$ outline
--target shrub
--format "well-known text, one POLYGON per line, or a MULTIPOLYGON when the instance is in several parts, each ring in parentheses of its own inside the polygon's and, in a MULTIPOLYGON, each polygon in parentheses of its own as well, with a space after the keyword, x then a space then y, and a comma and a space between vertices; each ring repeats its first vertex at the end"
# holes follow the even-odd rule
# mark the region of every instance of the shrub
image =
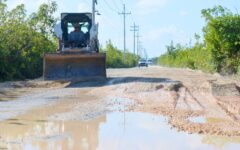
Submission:
POLYGON ((125 60, 124 57, 124 53, 119 50, 115 47, 113 45, 111 41, 108 41, 106 45, 106 48, 101 49, 101 51, 106 52, 107 58, 107 67, 110 68, 128 68, 137 66, 138 60, 139 59, 138 56, 135 55, 128 52, 125 55, 125 60))
POLYGON ((34 78, 38 77, 42 75, 42 70, 43 56, 45 52, 55 51, 56 47, 54 38, 52 30, 54 25, 56 21, 53 17, 53 14, 56 10, 56 3, 50 0, 48 4, 43 4, 40 6, 38 11, 30 15, 31 16, 26 15, 26 11, 24 5, 20 5, 10 11, 7 10, 7 5, 4 3, 0 3, 0 67, 0 80, 24 79, 29 78, 34 78))
POLYGON ((234 14, 232 13, 228 10, 227 9, 220 6, 217 6, 211 9, 206 9, 202 10, 202 14, 203 16, 206 20, 207 24, 204 28, 204 37, 207 49, 211 51, 212 56, 215 67, 218 72, 234 74, 237 73, 240 62, 240 17, 238 14, 234 14))

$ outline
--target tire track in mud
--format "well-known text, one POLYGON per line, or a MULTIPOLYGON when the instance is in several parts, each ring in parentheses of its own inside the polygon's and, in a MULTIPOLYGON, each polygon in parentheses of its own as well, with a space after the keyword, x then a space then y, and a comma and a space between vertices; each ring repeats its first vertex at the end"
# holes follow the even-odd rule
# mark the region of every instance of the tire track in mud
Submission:
POLYGON ((233 121, 240 121, 240 103, 239 105, 240 99, 240 94, 239 87, 234 83, 228 83, 224 84, 212 83, 212 92, 216 100, 216 102, 217 106, 223 110, 233 121))
POLYGON ((185 87, 184 92, 183 100, 186 105, 188 109, 188 110, 192 110, 192 108, 190 104, 188 103, 187 98, 187 94, 186 89, 185 87))
MULTIPOLYGON (((209 99, 215 97, 208 97, 212 95, 210 87, 209 89, 204 88, 201 92, 201 88, 197 88, 197 90, 192 90, 187 86, 180 82, 172 81, 168 80, 168 85, 163 82, 157 83, 159 84, 148 86, 152 88, 150 90, 130 92, 133 87, 128 83, 124 82, 123 89, 124 94, 127 95, 130 93, 134 96, 130 96, 130 99, 136 100, 141 108, 131 108, 132 111, 140 111, 154 113, 166 116, 168 117, 168 121, 170 125, 178 130, 183 131, 190 133, 206 134, 228 136, 240 136, 240 125, 234 121, 238 120, 235 114, 228 111, 228 108, 221 103, 219 99, 211 100, 209 99), (208 120, 209 115, 207 115, 213 111, 216 113, 223 114, 233 119, 232 121, 227 118, 223 118, 223 122, 207 122, 201 123, 197 122, 193 122, 188 118, 194 117, 198 117, 203 116, 208 120), (160 100, 157 102, 147 100, 143 100, 148 96, 142 97, 136 97, 136 95, 144 93, 149 95, 156 94, 161 91, 164 92, 169 93, 169 98, 166 103, 163 104, 160 100), (215 110, 211 110, 214 106, 215 110), (153 104, 149 104, 152 102, 153 104)), ((132 82, 141 82, 137 78, 132 82)), ((126 81, 123 77, 121 80, 126 81)))
POLYGON ((217 102, 216 102, 219 107, 234 121, 239 121, 239 117, 236 115, 239 115, 239 113, 237 114, 230 110, 232 106, 229 106, 229 104, 222 102, 220 98, 216 98, 217 100, 217 102))
POLYGON ((200 102, 192 93, 188 88, 183 85, 180 85, 182 86, 178 89, 174 89, 176 90, 171 92, 174 94, 171 94, 173 99, 174 99, 173 106, 174 110, 176 110, 178 105, 181 101, 182 100, 185 105, 189 111, 193 111, 193 105, 192 107, 193 103, 191 106, 191 101, 195 102, 198 106, 199 107, 203 110, 205 110, 205 106, 202 104, 200 102))
POLYGON ((189 89, 189 88, 184 87, 186 88, 186 92, 190 95, 191 99, 195 101, 203 110, 205 109, 204 105, 201 104, 199 100, 195 97, 189 89))
MULTIPOLYGON (((189 121, 188 118, 190 117, 199 116, 203 115, 205 110, 207 109, 192 93, 187 87, 183 87, 181 88, 186 90, 176 90, 174 95, 184 95, 182 99, 183 99, 185 105, 186 105, 187 109, 190 113, 192 112, 193 114, 186 115, 185 118, 183 116, 182 118, 175 114, 170 116, 169 119, 169 124, 181 131, 186 131, 190 133, 208 134, 217 135, 239 136, 240 136, 240 132, 239 131, 240 127, 239 118, 239 108, 231 109, 232 106, 229 105, 229 103, 221 101, 221 99, 216 97, 216 107, 219 107, 221 111, 225 113, 228 117, 232 119, 232 121, 224 124, 222 123, 216 124, 215 122, 214 124, 208 123, 194 123, 189 121), (192 100, 198 104, 198 106, 202 108, 203 112, 202 111, 203 114, 194 115, 194 111, 191 107, 189 100, 192 100), (229 129, 230 126, 232 126, 233 130, 229 129), (191 96, 187 100, 187 95, 191 96), (182 91, 185 94, 181 94, 182 91)), ((179 112, 177 106, 177 105, 180 101, 181 97, 179 96, 173 96, 174 100, 174 109, 178 114, 179 112)))

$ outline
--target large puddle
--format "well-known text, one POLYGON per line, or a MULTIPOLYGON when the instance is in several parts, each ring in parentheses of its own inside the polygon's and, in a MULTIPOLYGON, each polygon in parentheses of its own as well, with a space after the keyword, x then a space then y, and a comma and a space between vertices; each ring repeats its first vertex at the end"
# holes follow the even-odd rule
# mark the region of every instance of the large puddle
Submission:
POLYGON ((6 121, 0 123, 0 149, 20 150, 96 150, 94 149, 103 150, 162 150, 181 149, 185 150, 192 149, 200 150, 225 149, 240 149, 240 138, 233 138, 214 136, 191 135, 183 132, 178 132, 174 129, 171 129, 169 125, 167 125, 166 118, 149 114, 142 113, 120 112, 113 112, 94 120, 83 122, 46 122, 43 120, 21 120, 13 119, 6 121))

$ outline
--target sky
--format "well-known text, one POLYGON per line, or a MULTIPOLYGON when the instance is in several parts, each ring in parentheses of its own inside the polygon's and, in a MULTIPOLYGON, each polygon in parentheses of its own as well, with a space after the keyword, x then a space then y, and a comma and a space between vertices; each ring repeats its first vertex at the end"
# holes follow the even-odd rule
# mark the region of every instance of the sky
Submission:
MULTIPOLYGON (((99 24, 99 38, 101 46, 105 46, 107 41, 111 40, 114 45, 121 50, 123 50, 123 16, 118 13, 123 11, 123 4, 125 4, 127 12, 131 12, 131 14, 126 16, 126 35, 127 49, 129 52, 133 52, 133 32, 130 30, 134 23, 139 26, 139 33, 140 37, 139 39, 141 48, 146 50, 146 52, 149 58, 153 57, 157 57, 166 52, 166 45, 170 45, 171 41, 175 43, 180 43, 184 45, 190 45, 194 43, 194 34, 196 33, 203 36, 202 29, 206 24, 204 20, 201 16, 201 10, 207 8, 211 8, 217 5, 221 5, 236 13, 240 12, 240 0, 98 0, 98 4, 96 8, 101 15, 97 15, 96 19, 99 24)), ((91 12, 91 6, 92 0, 57 0, 58 6, 58 10, 55 15, 59 17, 61 12, 91 12)), ((10 10, 19 4, 25 4, 26 8, 29 13, 37 10, 38 6, 42 3, 47 2, 47 0, 8 0, 7 3, 10 10)), ((142 50, 141 53, 144 54, 142 50)))

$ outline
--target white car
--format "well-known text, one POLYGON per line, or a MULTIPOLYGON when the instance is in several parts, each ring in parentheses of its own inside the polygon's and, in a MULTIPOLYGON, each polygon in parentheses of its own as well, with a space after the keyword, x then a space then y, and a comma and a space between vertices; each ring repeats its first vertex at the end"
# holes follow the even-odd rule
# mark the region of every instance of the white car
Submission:
POLYGON ((140 62, 139 60, 138 67, 143 67, 141 66, 145 67, 148 67, 148 65, 147 61, 143 60, 141 60, 140 62))

